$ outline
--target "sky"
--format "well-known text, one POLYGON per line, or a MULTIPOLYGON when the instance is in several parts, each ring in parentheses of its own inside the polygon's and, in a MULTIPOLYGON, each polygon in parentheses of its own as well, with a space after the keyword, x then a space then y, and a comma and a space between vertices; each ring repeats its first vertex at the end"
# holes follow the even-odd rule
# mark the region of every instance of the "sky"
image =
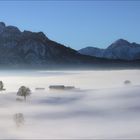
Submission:
POLYGON ((91 0, 87 1, 86 0, 68 1, 63 0, 61 1, 54 1, 56 0, 50 1, 45 0, 39 1, 36 0, 32 1, 15 1, 9 0, 4 1, 0 0, 0 21, 6 22, 6 25, 13 25, 18 27, 21 31, 28 30, 36 32, 43 31, 46 35, 48 37, 53 40, 77 50, 84 47, 91 46, 95 47, 104 48, 108 47, 111 43, 118 39, 122 38, 127 40, 131 42, 135 42, 140 43, 140 1, 135 0, 133 1, 106 1, 108 0, 102 1, 91 0))

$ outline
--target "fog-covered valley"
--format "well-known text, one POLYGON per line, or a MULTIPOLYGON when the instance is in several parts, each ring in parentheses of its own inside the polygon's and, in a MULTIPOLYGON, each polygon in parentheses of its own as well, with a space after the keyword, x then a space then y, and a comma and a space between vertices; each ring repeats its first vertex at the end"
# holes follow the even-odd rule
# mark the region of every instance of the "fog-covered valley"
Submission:
POLYGON ((140 128, 140 80, 140 70, 124 70, 102 71, 16 71, 0 71, 0 80, 3 81, 5 90, 0 92, 0 138, 38 138, 36 139, 43 138, 139 138, 140 136, 139 132, 140 128), (16 94, 20 86, 24 86, 30 87, 32 93, 25 102, 22 97, 18 97, 16 94), (60 85, 73 86, 76 88, 69 90, 53 90, 49 89, 49 85, 60 85), (128 84, 124 84, 125 79, 131 82, 128 84), (35 88, 46 88, 43 90, 35 90, 35 88))

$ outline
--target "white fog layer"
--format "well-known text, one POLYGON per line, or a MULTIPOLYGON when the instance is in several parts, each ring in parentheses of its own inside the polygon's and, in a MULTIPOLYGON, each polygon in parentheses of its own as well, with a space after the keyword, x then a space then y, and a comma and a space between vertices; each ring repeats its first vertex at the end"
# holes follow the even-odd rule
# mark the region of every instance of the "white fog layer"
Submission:
POLYGON ((76 138, 140 138, 139 129, 140 131, 140 70, 115 70, 113 71, 11 71, 0 71, 0 79, 4 84, 5 91, 0 91, 0 139, 7 138, 18 138, 16 139, 31 138, 35 139, 44 138, 76 138), (31 90, 32 94, 24 101, 22 97, 16 95, 16 94, 20 86, 28 86, 31 90), (53 90, 49 89, 49 85, 57 85, 74 86, 76 89, 66 90, 53 90), (34 88, 46 88, 42 90, 37 90, 34 88), (129 83, 124 83, 127 79, 129 83))

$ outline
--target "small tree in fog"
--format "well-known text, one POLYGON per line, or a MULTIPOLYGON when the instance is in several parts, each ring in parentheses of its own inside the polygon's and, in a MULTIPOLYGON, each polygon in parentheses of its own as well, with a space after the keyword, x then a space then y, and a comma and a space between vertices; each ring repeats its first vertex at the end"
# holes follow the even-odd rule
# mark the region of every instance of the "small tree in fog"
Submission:
POLYGON ((17 127, 19 127, 23 125, 24 125, 24 120, 25 122, 24 117, 25 116, 21 113, 17 113, 15 114, 14 114, 13 118, 15 122, 17 127))
POLYGON ((2 81, 0 81, 0 90, 3 90, 4 85, 2 81))
POLYGON ((131 83, 131 81, 127 80, 125 80, 124 83, 126 85, 130 85, 131 83))
POLYGON ((23 96, 24 98, 25 101, 27 99, 25 98, 31 94, 31 90, 27 87, 23 86, 21 86, 18 91, 17 94, 19 96, 23 96))

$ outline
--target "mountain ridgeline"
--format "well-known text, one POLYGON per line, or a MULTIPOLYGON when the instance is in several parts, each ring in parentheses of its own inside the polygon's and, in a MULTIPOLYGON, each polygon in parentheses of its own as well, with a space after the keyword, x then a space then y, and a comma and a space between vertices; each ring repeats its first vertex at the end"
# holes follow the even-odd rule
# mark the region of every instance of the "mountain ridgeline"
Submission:
MULTIPOLYGON (((130 64, 129 62, 120 60, 109 59, 107 59, 111 57, 104 58, 106 57, 102 57, 104 54, 104 50, 98 50, 96 47, 95 52, 99 55, 88 56, 93 54, 85 54, 80 51, 79 52, 73 49, 51 40, 42 32, 20 31, 17 27, 13 26, 6 26, 4 22, 0 22, 0 67, 4 66, 8 67, 10 66, 19 68, 24 67, 33 67, 37 68, 42 67, 40 68, 46 67, 44 68, 57 67, 72 67, 70 66, 78 67, 82 66, 83 67, 87 67, 85 66, 91 67, 120 66, 125 64, 125 65, 129 66, 130 64)), ((130 63, 136 66, 139 66, 139 61, 133 61, 135 62, 130 63)), ((115 43, 113 46, 113 44, 107 49, 115 48, 115 43)), ((140 46, 137 44, 133 44, 136 48, 140 46)), ((139 58, 139 56, 137 53, 137 58, 139 58)), ((118 51, 117 47, 116 46, 116 51, 118 51)), ((125 57, 128 54, 126 53, 125 57)), ((113 51, 112 54, 114 53, 113 51)))
POLYGON ((4 22, 0 22, 0 66, 27 66, 29 67, 33 66, 37 67, 40 66, 40 67, 47 66, 51 67, 52 66, 61 66, 65 65, 69 66, 74 65, 88 65, 93 64, 97 62, 103 62, 100 59, 93 57, 82 55, 75 50, 70 48, 51 40, 42 32, 37 32, 25 31, 21 32, 17 27, 13 26, 6 26, 4 22))
POLYGON ((123 39, 120 39, 111 44, 108 48, 104 49, 97 48, 93 47, 87 47, 80 50, 79 49, 79 53, 86 55, 87 55, 103 58, 113 59, 118 60, 116 59, 123 60, 140 60, 140 44, 135 43, 131 43, 123 39))
POLYGON ((29 31, 25 31, 21 32, 17 27, 11 26, 6 26, 4 22, 0 22, 0 64, 3 65, 30 65, 28 66, 34 65, 38 65, 43 66, 47 65, 60 64, 73 64, 82 63, 88 61, 90 61, 89 57, 84 56, 78 53, 77 51, 67 47, 54 41, 53 41, 46 37, 46 36, 43 32, 39 32, 37 33, 29 31))

